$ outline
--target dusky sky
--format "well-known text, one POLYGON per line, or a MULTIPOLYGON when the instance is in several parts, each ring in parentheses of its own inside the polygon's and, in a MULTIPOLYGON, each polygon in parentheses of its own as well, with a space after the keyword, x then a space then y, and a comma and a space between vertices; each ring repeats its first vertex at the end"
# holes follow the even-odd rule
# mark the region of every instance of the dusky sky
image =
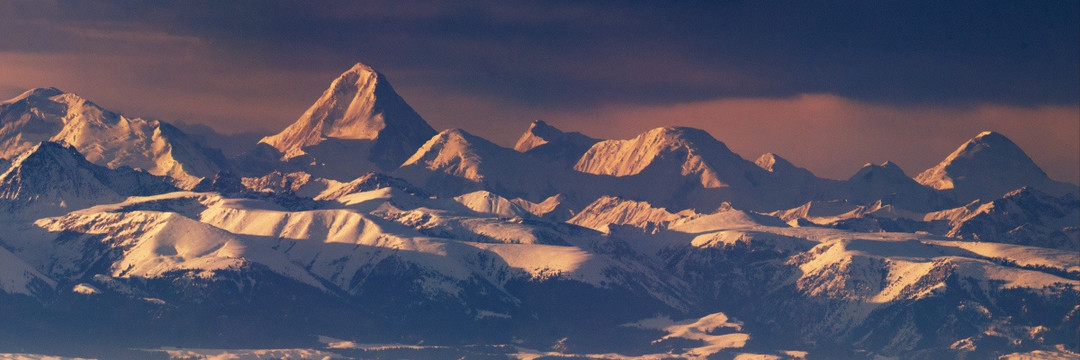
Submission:
POLYGON ((1078 1, 776 1, 549 1, 545 2, 343 1, 38 1, 0 0, 0 97, 7 99, 29 88, 51 86, 76 93, 120 113, 174 122, 207 125, 222 133, 275 133, 294 121, 341 72, 360 61, 386 74, 396 89, 437 130, 456 126, 509 147, 533 119, 542 119, 559 128, 601 138, 626 138, 656 126, 683 125, 705 129, 748 160, 772 151, 824 177, 847 178, 866 162, 896 161, 911 177, 939 161, 964 141, 987 129, 1001 132, 1019 144, 1054 178, 1076 183, 1080 181, 1080 6, 1078 1))

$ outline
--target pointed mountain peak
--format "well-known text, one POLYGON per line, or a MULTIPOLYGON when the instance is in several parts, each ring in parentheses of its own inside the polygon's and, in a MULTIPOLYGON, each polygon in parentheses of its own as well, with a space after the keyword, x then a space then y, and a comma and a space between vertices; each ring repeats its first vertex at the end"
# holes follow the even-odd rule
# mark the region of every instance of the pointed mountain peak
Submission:
MULTIPOLYGON (((432 137, 426 142, 408 159, 402 164, 402 168, 419 163, 427 159, 428 161, 449 156, 471 152, 474 141, 487 141, 474 136, 463 130, 454 128, 441 131, 432 137)), ((470 159, 467 157, 463 157, 458 160, 465 162, 470 159)))
POLYGON ((578 132, 565 132, 552 126, 541 120, 535 120, 515 144, 514 150, 524 153, 529 153, 543 159, 565 163, 567 167, 572 166, 587 149, 599 141, 578 132))
POLYGON ((357 62, 348 70, 343 74, 348 74, 353 73, 363 75, 375 76, 380 75, 375 69, 363 63, 357 62))
MULTIPOLYGON (((495 190, 484 188, 487 186, 498 187, 500 191, 492 191, 500 194, 506 187, 495 183, 503 181, 518 187, 537 186, 529 182, 537 179, 527 179, 523 169, 535 167, 526 164, 527 157, 510 149, 501 147, 487 140, 459 129, 448 129, 439 133, 426 142, 407 160, 393 174, 434 193, 458 195, 477 190, 495 190), (488 185, 489 181, 496 182, 488 185)), ((517 196, 519 194, 501 193, 505 196, 517 196)))
POLYGON ((903 170, 899 166, 893 162, 889 161, 886 161, 875 165, 871 164, 867 164, 868 166, 881 169, 884 171, 895 173, 899 173, 903 174, 903 170))
POLYGON ((991 131, 984 131, 966 142, 949 156, 946 161, 954 161, 961 158, 970 158, 978 156, 992 156, 998 158, 997 160, 1007 160, 1021 162, 1031 162, 1031 160, 1021 148, 1006 137, 999 133, 991 131))
MULTIPOLYGON (((354 147, 373 164, 382 169, 394 169, 435 133, 434 129, 425 121, 398 95, 385 77, 367 65, 357 63, 334 80, 331 85, 313 105, 294 123, 278 134, 263 138, 260 142, 272 146, 282 153, 285 160, 311 154, 318 156, 322 152, 313 148, 330 139, 334 139, 336 144, 354 147)), ((328 163, 327 159, 315 159, 321 163, 328 163)), ((336 146, 333 152, 342 152, 336 146)), ((363 171, 376 169, 358 169, 363 171)))
POLYGON ((531 123, 529 128, 526 133, 528 133, 543 137, 553 137, 562 135, 564 132, 548 124, 542 120, 536 120, 531 123))
POLYGON ((467 145, 478 140, 487 142, 486 140, 472 134, 460 128, 451 128, 439 132, 432 137, 428 142, 428 143, 457 144, 467 145))
POLYGON ((983 131, 973 138, 972 141, 979 142, 1000 142, 1013 143, 1008 138, 1001 134, 997 132, 991 131, 983 131))
POLYGON ((770 172, 781 172, 790 169, 798 168, 789 161, 773 153, 767 153, 760 156, 754 163, 761 168, 770 172))
POLYGON ((9 101, 12 102, 29 98, 49 98, 60 95, 65 94, 63 91, 54 87, 48 87, 44 88, 36 88, 28 90, 16 97, 9 101))
POLYGON ((12 164, 12 168, 16 167, 23 166, 25 162, 41 158, 61 159, 75 161, 80 163, 83 162, 90 163, 72 146, 62 142, 57 142, 43 141, 35 145, 28 151, 16 158, 12 164))
POLYGON ((530 129, 541 127, 551 127, 546 122, 540 119, 537 119, 532 122, 530 126, 530 129))
POLYGON ((554 139, 565 135, 562 131, 549 125, 542 120, 534 120, 526 131, 518 140, 515 145, 514 149, 519 152, 525 152, 537 147, 548 143, 554 139))
POLYGON ((506 150, 493 143, 460 129, 455 128, 441 131, 423 145, 407 160, 403 163, 403 167, 427 160, 457 158, 456 160, 465 163, 478 163, 480 159, 475 153, 487 153, 493 151, 506 150))
POLYGON ((0 175, 0 211, 7 211, 29 216, 61 213, 107 201, 117 201, 132 195, 146 195, 174 191, 163 179, 125 167, 113 170, 92 163, 82 156, 74 146, 55 142, 41 142, 15 160, 10 169, 0 175))
MULTIPOLYGON (((355 95, 358 90, 368 87, 381 86, 380 82, 386 82, 385 77, 371 67, 361 63, 357 63, 344 72, 332 81, 329 91, 336 95, 342 95, 342 98, 332 99, 348 101, 352 100, 350 95, 355 95)), ((359 94, 369 96, 374 96, 374 93, 359 94)), ((364 99, 367 100, 375 100, 373 99, 364 99)))
POLYGON ((435 135, 436 138, 442 138, 465 139, 480 139, 480 137, 474 135, 462 129, 458 128, 452 128, 441 131, 435 135))
POLYGON ((35 145, 28 151, 15 158, 11 165, 10 171, 35 172, 33 173, 59 171, 75 175, 82 169, 91 169, 104 168, 90 162, 72 145, 62 142, 43 141, 35 145))
POLYGON ((967 141, 950 154, 939 164, 922 172, 915 178, 919 183, 938 190, 949 191, 959 202, 964 203, 977 199, 989 200, 998 198, 1010 191, 1025 186, 1031 186, 1055 195, 1076 191, 1076 186, 1051 180, 1020 147, 1002 134, 990 131, 985 131, 967 141))
POLYGON ((890 161, 885 161, 884 163, 878 164, 867 163, 854 175, 850 179, 852 182, 860 179, 869 181, 874 177, 882 177, 892 179, 910 179, 898 165, 890 161))
MULTIPOLYGON (((822 180, 818 178, 809 170, 795 165, 788 160, 774 153, 766 153, 759 157, 754 163, 759 167, 772 174, 785 184, 784 188, 801 188, 805 190, 810 184, 821 183, 822 180)), ((800 191, 802 194, 806 191, 800 191)))
MULTIPOLYGON (((934 190, 920 184, 905 174, 899 166, 889 160, 880 164, 867 164, 848 180, 845 185, 848 192, 848 200, 861 204, 870 204, 880 201, 884 204, 892 205, 906 210, 917 211, 932 211, 946 208, 955 207, 956 203, 934 190)), ((877 204, 879 209, 881 204, 877 204)))
POLYGON ((521 197, 531 202, 551 196, 551 176, 557 176, 558 172, 554 170, 547 164, 525 154, 500 146, 480 137, 459 129, 449 129, 441 132, 429 140, 398 169, 391 175, 400 177, 437 195, 455 196, 478 190, 486 190, 507 198, 521 197))

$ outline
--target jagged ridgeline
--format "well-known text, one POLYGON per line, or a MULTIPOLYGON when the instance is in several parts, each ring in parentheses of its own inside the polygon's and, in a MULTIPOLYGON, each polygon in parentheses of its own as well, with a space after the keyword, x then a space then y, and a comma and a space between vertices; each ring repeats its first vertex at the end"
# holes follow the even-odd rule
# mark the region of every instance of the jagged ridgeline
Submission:
POLYGON ((1078 185, 1051 180, 1022 150, 1000 133, 982 132, 912 179, 894 163, 867 164, 848 180, 823 179, 774 153, 749 161, 703 130, 678 127, 655 128, 630 139, 598 139, 534 121, 511 150, 461 129, 435 130, 393 90, 386 76, 360 63, 341 74, 297 121, 234 159, 163 121, 130 118, 55 88, 34 89, 0 104, 0 352, 111 358, 230 356, 298 358, 532 358, 543 357, 668 358, 920 358, 1075 357, 1080 349, 1080 208, 1078 185))

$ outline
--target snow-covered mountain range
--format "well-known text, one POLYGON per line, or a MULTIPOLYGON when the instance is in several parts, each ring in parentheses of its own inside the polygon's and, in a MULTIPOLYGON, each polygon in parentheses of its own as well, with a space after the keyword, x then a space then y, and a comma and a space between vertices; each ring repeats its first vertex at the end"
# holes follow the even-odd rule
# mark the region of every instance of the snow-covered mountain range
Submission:
POLYGON ((84 356, 145 356, 153 348, 309 348, 312 354, 351 357, 434 357, 528 358, 570 356, 616 358, 726 358, 753 355, 769 358, 990 358, 1011 354, 1075 356, 1080 348, 1080 186, 1051 180, 1018 146, 994 131, 981 133, 913 179, 893 163, 868 164, 847 180, 823 179, 773 153, 748 161, 702 129, 659 127, 629 139, 599 140, 534 121, 511 150, 460 129, 436 131, 392 89, 385 75, 359 63, 341 75, 293 125, 260 141, 256 150, 230 160, 163 121, 129 118, 54 88, 35 89, 0 104, 0 352, 44 352, 84 356))
POLYGON ((73 146, 91 162, 112 168, 123 166, 140 169, 155 175, 170 177, 178 186, 189 187, 225 168, 226 160, 220 151, 204 148, 173 126, 162 121, 128 117, 106 110, 76 94, 66 93, 54 88, 41 88, 30 90, 15 98, 0 103, 0 157, 10 160, 38 145, 41 141, 61 142, 73 146))

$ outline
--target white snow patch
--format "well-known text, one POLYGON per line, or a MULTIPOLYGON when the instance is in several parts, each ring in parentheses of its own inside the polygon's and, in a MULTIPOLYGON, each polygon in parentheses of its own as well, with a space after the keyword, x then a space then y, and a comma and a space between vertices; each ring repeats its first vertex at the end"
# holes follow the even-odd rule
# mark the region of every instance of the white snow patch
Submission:
POLYGON ((73 287, 72 291, 76 293, 87 295, 91 295, 100 294, 101 292, 100 290, 92 285, 85 283, 79 283, 73 287))
POLYGON ((693 319, 676 322, 665 316, 660 316, 624 325, 623 326, 666 331, 668 334, 652 342, 655 344, 667 339, 678 338, 692 340, 699 340, 703 342, 703 346, 687 349, 680 357, 705 358, 722 350, 732 348, 742 348, 750 338, 749 334, 736 332, 742 330, 742 323, 731 321, 724 313, 713 313, 697 319, 693 319), (713 334, 722 329, 728 329, 735 332, 719 335, 713 334))
POLYGON ((476 319, 491 318, 495 318, 510 319, 512 318, 509 314, 501 313, 485 310, 478 310, 477 312, 476 319))

